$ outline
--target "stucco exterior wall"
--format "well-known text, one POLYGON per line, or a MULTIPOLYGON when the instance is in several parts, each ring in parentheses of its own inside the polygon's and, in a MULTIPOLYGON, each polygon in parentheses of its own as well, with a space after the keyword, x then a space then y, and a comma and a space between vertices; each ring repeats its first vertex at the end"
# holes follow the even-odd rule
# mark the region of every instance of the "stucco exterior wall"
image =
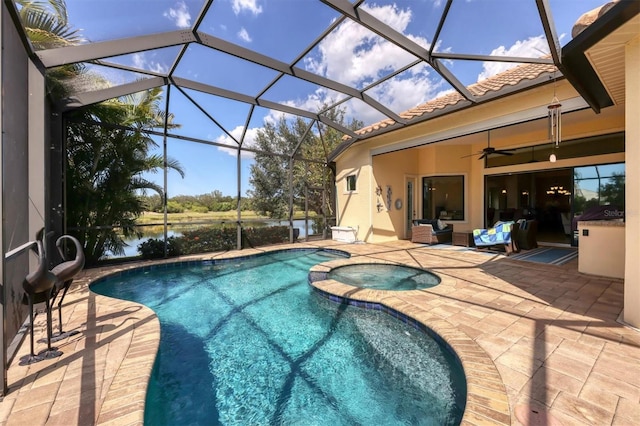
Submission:
POLYGON ((371 164, 371 158, 366 147, 361 145, 345 153, 336 169, 336 194, 337 226, 356 226, 358 230, 356 238, 366 241, 371 232, 372 199, 371 192, 374 186, 372 181, 371 164), (356 174, 356 191, 347 191, 346 177, 356 174))
POLYGON ((388 154, 373 157, 373 167, 374 193, 376 184, 381 188, 381 196, 375 196, 373 215, 372 241, 380 241, 395 240, 404 236, 405 218, 403 208, 397 209, 395 205, 399 198, 403 205, 406 204, 405 189, 405 176, 417 174, 419 160, 409 149, 388 154), (378 203, 382 203, 382 207, 378 210, 378 203))

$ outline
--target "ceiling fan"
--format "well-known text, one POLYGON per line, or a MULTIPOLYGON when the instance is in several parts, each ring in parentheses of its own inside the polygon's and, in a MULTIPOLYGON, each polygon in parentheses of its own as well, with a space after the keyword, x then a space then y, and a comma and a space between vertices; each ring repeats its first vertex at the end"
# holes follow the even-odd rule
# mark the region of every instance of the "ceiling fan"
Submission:
POLYGON ((484 148, 480 151, 476 153, 461 157, 464 158, 480 154, 479 160, 481 160, 492 154, 509 155, 507 156, 513 155, 513 150, 501 150, 490 146, 490 129, 487 133, 488 137, 487 143, 487 147, 484 148))

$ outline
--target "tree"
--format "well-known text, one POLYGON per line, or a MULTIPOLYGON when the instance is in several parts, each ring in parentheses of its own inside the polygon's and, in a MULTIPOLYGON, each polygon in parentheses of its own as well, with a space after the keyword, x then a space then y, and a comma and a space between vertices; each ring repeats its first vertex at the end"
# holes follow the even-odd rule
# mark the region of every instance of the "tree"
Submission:
POLYGON ((251 165, 249 181, 253 189, 247 192, 253 200, 253 208, 258 214, 277 219, 284 219, 289 211, 289 160, 285 154, 293 152, 299 140, 304 133, 305 123, 301 118, 297 118, 290 129, 285 118, 281 117, 276 126, 272 123, 266 123, 265 127, 257 133, 256 141, 258 152, 255 156, 255 163, 251 165))
MULTIPOLYGON (((144 172, 155 171, 163 167, 173 168, 183 175, 180 164, 171 159, 165 165, 162 157, 148 154, 154 142, 144 130, 163 126, 166 119, 170 127, 176 127, 160 107, 161 89, 153 89, 91 106, 66 114, 68 138, 66 142, 67 166, 65 217, 68 225, 79 228, 77 235, 83 244, 88 264, 94 263, 108 250, 118 254, 123 253, 124 243, 118 231, 110 226, 118 226, 125 237, 134 234, 134 222, 144 209, 143 200, 137 195, 151 189, 164 197, 163 189, 142 177, 144 172), (111 127, 98 123, 113 123, 130 129, 111 127)), ((79 44, 83 40, 78 30, 69 26, 65 0, 18 0, 18 9, 28 37, 36 50, 53 48, 79 44)), ((62 99, 72 93, 74 81, 81 75, 93 85, 100 87, 108 86, 108 82, 98 75, 86 75, 83 65, 73 64, 59 67, 47 71, 47 84, 50 95, 57 99, 62 99)))
POLYGON ((20 17, 25 27, 25 31, 32 44, 36 50, 62 47, 81 43, 83 39, 80 35, 79 30, 75 29, 69 25, 65 0, 48 0, 44 1, 32 0, 17 0, 16 2, 19 12, 20 17))
POLYGON ((613 173, 611 177, 609 178, 607 183, 603 184, 600 190, 601 197, 609 204, 623 209, 625 204, 625 173, 613 173))
MULTIPOLYGON (((257 134, 257 148, 264 152, 255 154, 255 162, 251 167, 250 182, 253 188, 249 193, 252 198, 253 208, 259 214, 278 219, 285 219, 289 213, 289 181, 290 157, 294 157, 293 168, 293 180, 294 206, 301 210, 305 209, 305 197, 310 210, 318 213, 326 211, 328 215, 333 215, 328 196, 324 206, 322 192, 331 194, 334 180, 332 173, 327 164, 327 156, 342 140, 342 133, 325 125, 321 125, 322 138, 317 132, 317 127, 307 132, 309 124, 299 117, 288 123, 283 116, 276 125, 268 123, 257 134), (315 161, 305 161, 306 158, 315 161)), ((330 119, 345 126, 345 111, 334 107, 325 114, 330 119)), ((354 120, 346 126, 354 130, 363 126, 361 122, 354 120)))
MULTIPOLYGON (((297 181, 298 198, 303 204, 305 192, 308 195, 306 200, 310 210, 319 214, 324 212, 328 216, 335 216, 333 198, 334 198, 335 178, 333 170, 326 163, 327 157, 342 141, 343 134, 331 127, 321 124, 320 129, 322 136, 317 135, 304 141, 296 155, 304 159, 317 160, 315 161, 297 161, 294 173, 297 181), (323 191, 327 196, 323 200, 323 191)), ((347 125, 344 110, 339 108, 332 108, 325 115, 331 120, 345 126, 352 130, 356 130, 363 127, 363 123, 358 120, 351 120, 347 125)), ((320 218, 314 220, 314 226, 316 233, 328 225, 320 222, 320 218)), ((300 208, 304 210, 304 205, 300 203, 300 208)))
MULTIPOLYGON (((35 50, 49 49, 79 44, 85 41, 78 30, 73 28, 68 22, 66 4, 65 0, 47 0, 43 1, 33 0, 17 0, 16 4, 27 35, 35 50)), ((73 79, 86 70, 82 64, 68 64, 46 71, 47 85, 50 94, 57 98, 62 98, 68 91, 68 86, 73 79)))
MULTIPOLYGON (((122 236, 140 235, 135 230, 135 221, 145 209, 145 202, 137 193, 152 190, 163 197, 163 189, 154 183, 142 177, 144 173, 157 171, 164 166, 163 157, 149 154, 150 149, 157 144, 141 129, 161 126, 164 119, 162 113, 158 110, 161 99, 161 89, 153 89, 144 93, 121 100, 113 100, 88 107, 70 114, 67 129, 67 190, 66 217, 68 225, 79 228, 78 237, 84 246, 87 263, 95 263, 108 251, 118 254, 124 254, 124 243, 122 236), (122 126, 112 127, 101 123, 117 123, 122 126)), ((175 161, 169 160, 166 166, 184 175, 181 165, 175 161)))

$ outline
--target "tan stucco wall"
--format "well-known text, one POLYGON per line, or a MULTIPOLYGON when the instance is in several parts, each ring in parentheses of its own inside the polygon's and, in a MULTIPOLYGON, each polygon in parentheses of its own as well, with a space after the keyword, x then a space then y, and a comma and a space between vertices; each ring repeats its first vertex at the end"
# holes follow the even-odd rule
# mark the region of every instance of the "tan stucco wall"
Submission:
POLYGON ((626 154, 627 158, 626 177, 625 217, 626 223, 626 246, 625 255, 626 259, 624 297, 624 310, 623 317, 624 321, 640 329, 640 261, 640 203, 640 173, 639 169, 640 159, 640 82, 638 78, 640 74, 640 36, 636 36, 625 48, 625 87, 626 109, 626 154))
POLYGON ((395 200, 400 199, 402 203, 406 205, 405 182, 405 176, 417 174, 419 161, 417 156, 409 150, 401 151, 373 157, 373 173, 374 189, 377 184, 381 189, 381 196, 374 196, 372 223, 372 241, 380 241, 393 240, 404 237, 404 230, 405 224, 404 209, 396 209, 395 200), (388 192, 389 187, 391 191, 391 202, 389 205, 388 192), (378 212, 377 203, 383 203, 382 209, 378 212))
POLYGON ((371 192, 374 186, 371 179, 371 158, 366 147, 358 147, 349 151, 344 154, 340 164, 336 169, 337 226, 352 226, 358 229, 357 238, 361 240, 366 240, 371 228, 371 210, 370 205, 372 201, 371 192), (346 190, 346 177, 354 174, 356 175, 356 190, 351 192, 346 190))

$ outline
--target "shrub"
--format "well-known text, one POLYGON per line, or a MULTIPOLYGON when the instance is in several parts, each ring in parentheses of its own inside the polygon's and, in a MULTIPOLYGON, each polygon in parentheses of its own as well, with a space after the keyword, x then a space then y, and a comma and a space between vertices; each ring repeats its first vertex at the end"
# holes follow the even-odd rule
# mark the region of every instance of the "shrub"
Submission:
MULTIPOLYGON (((216 227, 205 227, 184 231, 182 237, 168 237, 168 255, 172 256, 203 253, 216 251, 233 250, 237 248, 237 229, 235 225, 224 225, 216 227)), ((242 248, 254 247, 289 242, 289 228, 285 226, 275 226, 273 227, 251 227, 243 228, 242 239, 242 248)), ((164 258, 164 250, 163 239, 150 239, 138 245, 138 249, 143 259, 164 258)))
POLYGON ((206 213, 209 211, 207 207, 202 205, 197 205, 195 204, 190 207, 189 211, 197 213, 206 213))
MULTIPOLYGON (((164 257, 164 243, 163 239, 150 239, 138 245, 137 249, 143 259, 155 259, 164 257)), ((180 243, 180 237, 172 237, 167 238, 167 253, 169 257, 179 256, 181 254, 180 243)))
POLYGON ((173 201, 168 201, 167 206, 167 212, 170 213, 183 213, 185 209, 184 208, 180 203, 173 201))

